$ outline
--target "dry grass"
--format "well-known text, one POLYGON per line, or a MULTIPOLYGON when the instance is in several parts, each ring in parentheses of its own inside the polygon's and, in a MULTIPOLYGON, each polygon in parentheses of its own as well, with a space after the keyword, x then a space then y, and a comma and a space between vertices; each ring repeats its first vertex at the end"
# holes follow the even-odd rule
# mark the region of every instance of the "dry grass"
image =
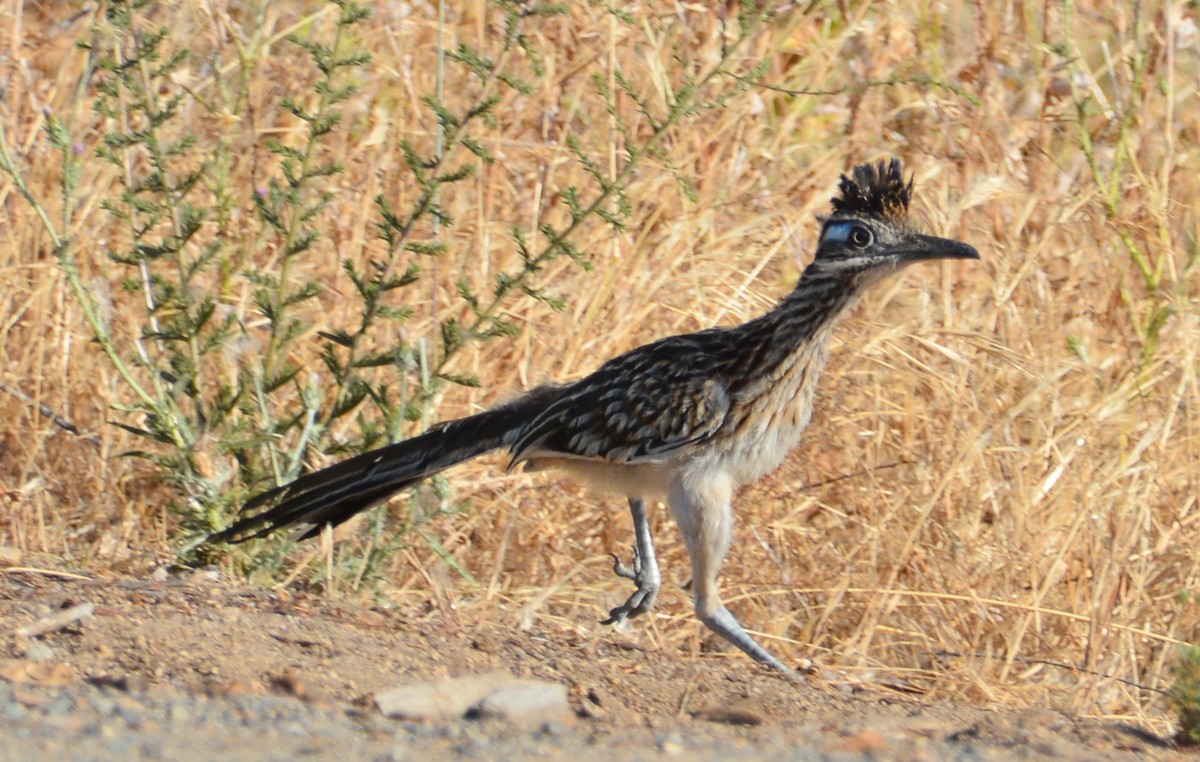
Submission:
MULTIPOLYGON (((543 282, 570 302, 564 314, 527 300, 509 305, 522 335, 459 354, 453 370, 482 377, 483 390, 448 388, 435 407, 442 418, 465 414, 542 381, 584 374, 602 359, 661 335, 747 319, 785 292, 802 266, 838 173, 856 161, 898 153, 916 173, 917 215, 932 231, 967 239, 983 253, 983 262, 929 266, 875 291, 841 328, 816 419, 800 449, 776 475, 738 497, 738 540, 724 576, 724 591, 741 617, 784 657, 810 656, 833 668, 892 674, 926 690, 987 702, 1046 704, 1078 712, 1162 723, 1176 643, 1196 640, 1200 578, 1200 388, 1197 383, 1200 312, 1194 252, 1200 207, 1195 10, 1183 4, 1144 3, 1140 34, 1129 11, 1081 0, 1068 20, 1060 5, 899 2, 850 4, 849 24, 830 6, 790 12, 756 35, 746 55, 768 61, 765 80, 782 88, 835 92, 813 97, 756 89, 672 132, 665 150, 699 194, 691 202, 663 166, 647 165, 630 188, 634 222, 623 235, 595 225, 577 240, 596 266, 589 275, 563 260, 545 272, 543 282), (1118 109, 1133 96, 1141 104, 1126 136, 1100 112, 1086 118, 1100 182, 1083 152, 1070 86, 1072 70, 1079 90, 1118 109), (1119 236, 1164 264, 1158 292, 1150 292, 1119 236), (1138 326, 1157 304, 1173 308, 1151 352, 1138 326), (1146 56, 1146 82, 1131 91, 1125 66, 1139 50, 1146 56), (1101 181, 1121 154, 1126 162, 1111 195, 1101 181), (856 83, 891 79, 908 84, 855 90, 856 83)), ((128 392, 95 348, 39 224, 6 176, 0 178, 0 382, 35 401, 0 392, 0 542, 98 573, 136 571, 171 555, 169 498, 146 464, 115 457, 142 444, 106 422, 121 419, 128 392), (57 429, 38 404, 74 422, 92 440, 57 429)), ((568 131, 615 165, 619 143, 590 79, 620 66, 645 93, 679 77, 679 57, 698 66, 717 55, 722 31, 717 16, 679 3, 628 27, 588 4, 573 4, 570 15, 537 27, 548 71, 529 98, 505 96, 497 128, 479 136, 500 159, 442 199, 457 223, 444 232, 452 253, 432 262, 410 330, 419 336, 453 300, 457 278, 482 286, 517 257, 507 232, 555 214, 553 191, 587 179, 561 142, 568 131)), ((467 585, 420 541, 390 562, 388 598, 452 601, 461 614, 584 628, 627 592, 609 572, 608 552, 625 552, 631 538, 623 500, 596 498, 546 476, 506 475, 488 461, 452 473, 455 497, 471 509, 427 526, 481 583, 467 585)), ((398 137, 431 143, 431 121, 417 98, 433 89, 437 14, 424 4, 383 3, 360 40, 377 58, 327 150, 348 165, 322 224, 328 237, 302 274, 328 283, 313 331, 353 318, 337 255, 361 257, 372 250, 371 198, 382 189, 404 203, 398 137)), ((13 0, 0 8, 1 119, 37 193, 55 207, 57 170, 41 129, 43 108, 94 120, 74 91, 82 58, 69 44, 90 22, 57 19, 58 4, 13 0)), ((300 51, 280 39, 256 62, 250 92, 256 120, 223 125, 193 103, 183 116, 202 139, 226 128, 288 137, 298 129, 278 109, 280 95, 305 92, 308 67, 300 51)), ((655 518, 667 583, 658 616, 632 634, 656 647, 698 649, 709 641, 690 615, 685 554, 661 510, 655 518)), ((98 201, 117 192, 108 168, 91 163, 72 230, 86 278, 119 279, 103 255, 114 226, 98 201)), ((162 7, 174 35, 201 53, 228 54, 224 30, 239 23, 240 2, 162 7)), ((495 17, 480 1, 448 13, 445 39, 487 49, 495 17)), ((263 36, 286 33, 312 6, 272 2, 263 36)), ((248 196, 254 181, 248 156, 232 173, 248 196)), ((315 369, 315 342, 301 340, 293 355, 315 369)), ((198 67, 184 74, 199 92, 212 83, 198 67)), ((226 306, 254 317, 245 293, 226 306)), ((99 137, 94 128, 77 136, 89 152, 99 137)))

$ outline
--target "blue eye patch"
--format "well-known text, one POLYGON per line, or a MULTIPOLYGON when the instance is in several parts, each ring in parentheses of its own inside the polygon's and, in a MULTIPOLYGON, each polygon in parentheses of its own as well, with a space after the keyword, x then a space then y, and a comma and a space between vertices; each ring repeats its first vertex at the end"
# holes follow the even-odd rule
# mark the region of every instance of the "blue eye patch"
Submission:
POLYGON ((851 232, 857 223, 849 222, 837 222, 827 224, 822 231, 820 242, 847 243, 851 232))

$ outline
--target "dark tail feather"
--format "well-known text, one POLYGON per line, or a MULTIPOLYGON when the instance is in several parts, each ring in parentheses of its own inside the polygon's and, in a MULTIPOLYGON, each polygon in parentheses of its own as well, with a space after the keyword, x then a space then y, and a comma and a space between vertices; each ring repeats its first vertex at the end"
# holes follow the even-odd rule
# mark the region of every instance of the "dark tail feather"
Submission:
POLYGON ((419 436, 362 454, 301 477, 286 485, 269 490, 249 500, 240 510, 238 519, 228 528, 209 537, 206 543, 237 543, 264 536, 289 526, 300 525, 310 526, 299 539, 315 536, 326 524, 336 526, 396 493, 451 466, 512 443, 553 394, 555 387, 539 387, 519 399, 476 415, 440 424, 419 436))

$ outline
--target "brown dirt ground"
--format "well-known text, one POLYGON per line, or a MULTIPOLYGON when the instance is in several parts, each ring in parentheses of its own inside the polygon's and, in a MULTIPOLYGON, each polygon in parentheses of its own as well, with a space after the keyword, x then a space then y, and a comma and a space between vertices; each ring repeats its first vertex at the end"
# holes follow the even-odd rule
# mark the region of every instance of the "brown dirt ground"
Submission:
POLYGON ((610 752, 646 733, 745 742, 758 749, 818 748, 872 758, 913 758, 923 740, 954 741, 966 738, 989 753, 967 758, 1176 759, 1185 755, 1148 733, 1126 725, 1073 717, 1046 710, 1018 710, 949 704, 871 684, 844 680, 826 670, 812 676, 807 687, 798 687, 734 654, 717 656, 654 652, 631 645, 619 634, 597 626, 593 638, 544 629, 538 624, 526 632, 490 621, 465 621, 453 612, 397 612, 363 608, 319 597, 229 585, 216 579, 216 573, 190 572, 153 581, 125 579, 92 580, 43 571, 9 569, 0 571, 0 618, 5 636, 0 658, 23 659, 26 646, 12 631, 57 609, 86 602, 95 604, 95 615, 43 638, 59 662, 69 665, 74 680, 106 685, 134 685, 218 698, 242 695, 285 695, 321 705, 373 710, 372 693, 395 685, 505 668, 518 675, 567 683, 576 715, 570 726, 610 752))

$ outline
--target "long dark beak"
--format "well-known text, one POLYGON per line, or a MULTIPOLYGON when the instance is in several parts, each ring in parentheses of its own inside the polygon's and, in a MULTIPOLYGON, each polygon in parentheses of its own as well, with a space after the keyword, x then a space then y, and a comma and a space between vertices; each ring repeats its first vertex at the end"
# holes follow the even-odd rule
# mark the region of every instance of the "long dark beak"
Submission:
POLYGON ((980 259, 980 255, 976 249, 969 245, 956 240, 924 235, 915 235, 910 238, 902 245, 902 249, 899 253, 900 261, 904 263, 938 259, 980 259))

